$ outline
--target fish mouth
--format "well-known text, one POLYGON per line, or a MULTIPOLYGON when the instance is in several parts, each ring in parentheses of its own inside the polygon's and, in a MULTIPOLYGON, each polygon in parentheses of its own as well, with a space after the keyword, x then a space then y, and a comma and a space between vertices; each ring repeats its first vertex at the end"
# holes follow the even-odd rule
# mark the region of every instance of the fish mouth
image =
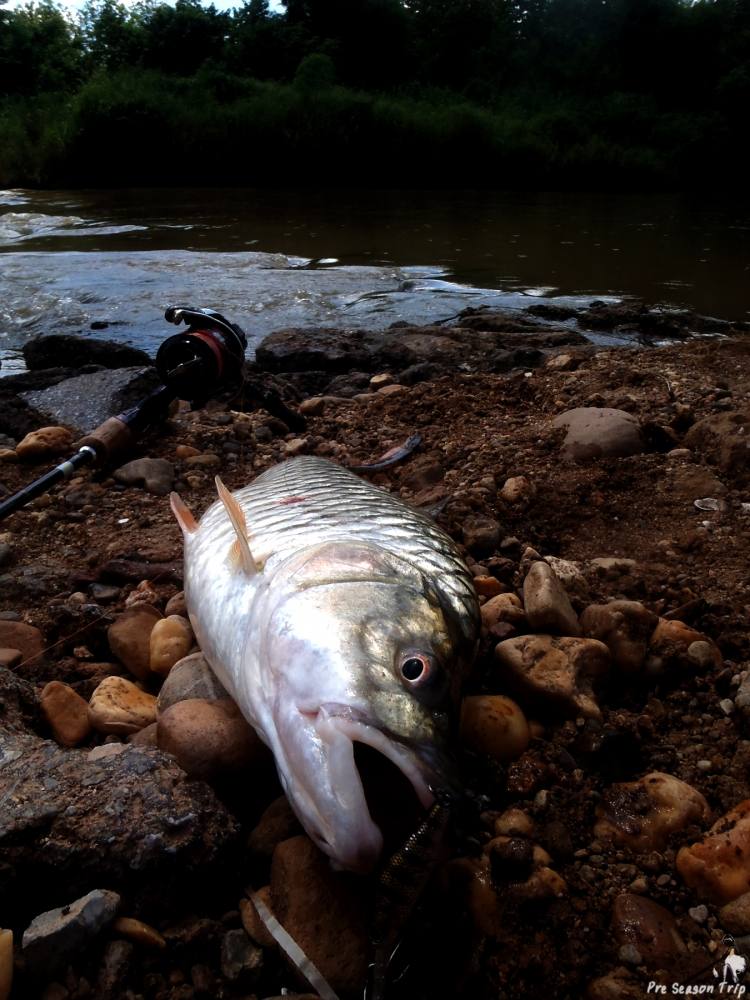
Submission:
POLYGON ((406 746, 371 722, 365 713, 353 706, 326 702, 313 710, 299 710, 305 725, 314 731, 326 762, 325 777, 316 788, 307 783, 308 803, 313 806, 313 814, 305 810, 309 824, 303 821, 319 847, 330 856, 336 867, 366 873, 372 871, 383 853, 384 845, 389 850, 402 842, 419 820, 403 831, 403 820, 411 821, 420 810, 428 811, 434 801, 432 769, 421 760, 417 750, 406 746), (400 830, 393 841, 394 824, 400 830), (326 808, 319 808, 318 803, 326 801, 326 808), (411 803, 406 802, 405 788, 411 803))

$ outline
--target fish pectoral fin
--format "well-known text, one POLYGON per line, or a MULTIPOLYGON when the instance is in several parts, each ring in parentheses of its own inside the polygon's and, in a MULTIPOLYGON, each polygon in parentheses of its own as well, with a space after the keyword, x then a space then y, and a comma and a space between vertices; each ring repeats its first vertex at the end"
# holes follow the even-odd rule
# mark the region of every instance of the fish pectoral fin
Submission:
POLYGON ((193 514, 181 498, 175 491, 170 494, 170 507, 180 527, 184 537, 195 532, 198 528, 198 525, 193 514))
POLYGON ((218 495, 229 517, 237 537, 230 549, 230 557, 249 575, 259 572, 259 566, 254 558, 249 544, 245 514, 237 501, 223 483, 219 476, 215 476, 215 482, 218 495))

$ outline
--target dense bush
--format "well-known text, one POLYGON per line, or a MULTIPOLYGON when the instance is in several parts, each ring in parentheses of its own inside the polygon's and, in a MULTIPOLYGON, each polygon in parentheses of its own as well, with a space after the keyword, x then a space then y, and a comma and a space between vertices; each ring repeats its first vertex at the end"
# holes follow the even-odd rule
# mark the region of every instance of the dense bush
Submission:
POLYGON ((251 0, 228 14, 194 0, 177 0, 174 6, 150 0, 129 8, 115 0, 92 0, 75 21, 47 0, 0 14, 0 184, 301 183, 431 185, 666 185, 740 181, 748 151, 745 121, 750 93, 750 7, 745 0, 313 0, 288 0, 284 15, 270 13, 266 0, 251 0))

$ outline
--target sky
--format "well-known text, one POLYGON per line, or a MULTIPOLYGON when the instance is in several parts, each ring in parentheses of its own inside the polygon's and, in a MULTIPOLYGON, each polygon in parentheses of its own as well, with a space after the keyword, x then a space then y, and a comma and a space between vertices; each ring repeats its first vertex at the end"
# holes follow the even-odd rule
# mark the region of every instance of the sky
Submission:
MULTIPOLYGON (((213 0, 214 6, 219 10, 227 10, 232 8, 241 7, 243 0, 213 0)), ((78 11, 82 9, 86 0, 55 0, 62 6, 74 11, 78 11)), ((7 10, 22 6, 28 1, 26 0, 10 0, 2 7, 7 10)), ((280 0, 270 0, 269 6, 272 11, 279 11, 283 10, 280 0)), ((126 6, 133 6, 138 0, 122 0, 126 6)))

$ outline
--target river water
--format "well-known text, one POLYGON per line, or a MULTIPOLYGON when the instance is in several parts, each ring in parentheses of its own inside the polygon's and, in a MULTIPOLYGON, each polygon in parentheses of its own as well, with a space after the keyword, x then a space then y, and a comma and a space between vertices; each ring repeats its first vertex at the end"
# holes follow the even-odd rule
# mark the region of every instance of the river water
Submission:
POLYGON ((19 349, 25 340, 39 333, 91 331, 91 324, 108 325, 92 335, 130 342, 152 352, 173 329, 162 320, 165 306, 175 303, 215 308, 246 329, 251 350, 266 333, 289 325, 384 327, 400 320, 421 323, 449 318, 467 306, 486 304, 521 309, 540 299, 584 305, 592 299, 635 295, 648 301, 690 306, 705 314, 730 319, 750 319, 750 202, 700 196, 404 191, 174 190, 0 192, 0 356, 3 375, 20 368, 19 349))

